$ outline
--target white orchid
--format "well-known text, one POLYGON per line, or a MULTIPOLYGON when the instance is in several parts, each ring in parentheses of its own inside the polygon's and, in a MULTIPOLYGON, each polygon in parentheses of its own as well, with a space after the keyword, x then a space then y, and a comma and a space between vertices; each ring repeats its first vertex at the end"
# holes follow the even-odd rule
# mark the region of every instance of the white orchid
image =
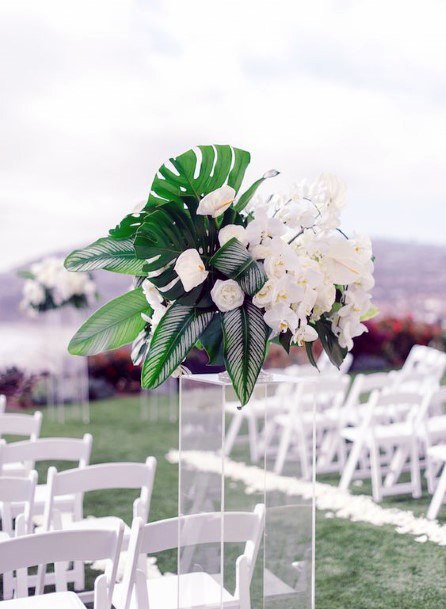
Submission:
POLYGON ((300 325, 294 334, 292 340, 292 342, 300 346, 306 342, 313 342, 318 339, 318 335, 316 330, 310 325, 305 321, 301 321, 300 325))
POLYGON ((209 215, 215 218, 224 213, 234 200, 236 193, 234 189, 228 185, 224 185, 209 193, 201 199, 196 213, 199 215, 209 215))
POLYGON ((186 292, 188 292, 205 281, 209 273, 206 269, 199 253, 196 249, 190 248, 181 253, 176 262, 174 268, 181 281, 186 292))
POLYGON ((240 225, 228 224, 219 231, 218 236, 220 246, 224 245, 233 238, 235 238, 244 245, 247 245, 248 241, 246 235, 246 229, 240 225))
POLYGON ((264 317, 265 322, 274 332, 279 333, 285 332, 290 329, 293 334, 296 330, 299 322, 299 319, 295 312, 285 303, 280 303, 273 306, 265 312, 264 317))
POLYGON ((253 304, 259 308, 267 308, 273 303, 274 297, 274 284, 272 280, 268 280, 258 292, 254 295, 253 300, 253 304))
POLYGON ((211 298, 221 312, 225 312, 230 311, 242 305, 245 297, 244 293, 237 282, 234 280, 218 280, 215 283, 211 291, 211 298))
POLYGON ((264 239, 284 235, 287 231, 287 230, 283 222, 277 218, 271 217, 268 214, 265 208, 258 208, 252 221, 248 225, 246 229, 246 236, 251 249, 252 248, 260 244, 264 239))

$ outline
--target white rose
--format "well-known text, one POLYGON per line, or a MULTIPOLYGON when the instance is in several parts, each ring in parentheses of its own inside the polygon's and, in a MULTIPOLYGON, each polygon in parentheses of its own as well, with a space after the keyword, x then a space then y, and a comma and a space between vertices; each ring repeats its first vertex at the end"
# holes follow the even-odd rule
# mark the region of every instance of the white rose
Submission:
POLYGON ((204 282, 207 277, 209 272, 207 271, 198 251, 192 248, 184 251, 178 258, 174 267, 174 268, 180 279, 186 292, 188 292, 193 288, 204 282))
POLYGON ((228 185, 224 185, 219 188, 206 195, 200 202, 196 213, 199 215, 210 215, 215 218, 221 215, 231 205, 234 200, 236 193, 234 189, 228 185))
POLYGON ((211 298, 221 312, 226 312, 234 309, 242 305, 244 300, 244 294, 237 282, 231 279, 227 280, 217 280, 214 285, 211 291, 211 298))
POLYGON ((231 224, 224 226, 219 232, 218 235, 218 239, 221 247, 222 246, 233 238, 235 238, 244 245, 247 245, 246 230, 243 226, 231 224))

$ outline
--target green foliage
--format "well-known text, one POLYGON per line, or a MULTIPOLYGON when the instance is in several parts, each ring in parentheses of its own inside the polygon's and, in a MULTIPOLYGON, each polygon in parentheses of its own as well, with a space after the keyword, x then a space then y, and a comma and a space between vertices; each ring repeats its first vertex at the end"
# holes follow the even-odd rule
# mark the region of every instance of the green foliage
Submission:
POLYGON ((161 320, 152 337, 149 350, 143 366, 142 375, 142 386, 146 388, 154 388, 162 384, 183 361, 213 317, 214 311, 200 311, 193 307, 188 307, 175 302, 167 311, 161 320))
POLYGON ((262 312, 246 299, 244 304, 238 308, 223 314, 222 319, 226 368, 242 406, 248 402, 265 359, 270 330, 264 321, 262 312))
POLYGON ((323 347, 331 362, 338 368, 340 367, 348 351, 348 350, 340 346, 337 338, 331 328, 331 322, 327 319, 322 318, 315 323, 315 328, 321 341, 323 347))
POLYGON ((65 260, 65 266, 67 270, 84 272, 102 269, 114 272, 132 275, 143 275, 144 260, 139 260, 136 256, 132 239, 122 239, 118 240, 108 237, 100 239, 84 248, 73 251, 65 260))
POLYGON ((250 255, 246 249, 236 238, 232 238, 222 247, 221 247, 211 259, 209 263, 226 276, 237 281, 245 293, 251 296, 258 292, 267 280, 266 274, 261 266, 250 255))
POLYGON ((250 154, 243 150, 227 145, 217 145, 213 146, 198 146, 198 154, 193 148, 176 157, 170 159, 170 164, 163 164, 159 169, 153 181, 146 209, 153 205, 157 205, 166 201, 173 201, 181 204, 185 197, 191 197, 198 201, 203 197, 226 183, 237 192, 242 182, 247 167, 250 161, 250 154))
POLYGON ((203 333, 200 337, 200 341, 201 345, 205 350, 208 356, 210 365, 224 365, 224 351, 223 346, 224 346, 222 326, 221 313, 217 312, 203 333))
POLYGON ((117 348, 132 342, 143 329, 146 323, 141 317, 141 313, 150 314, 151 310, 141 288, 137 288, 109 302, 94 313, 80 328, 70 342, 68 349, 72 355, 91 355, 117 348))

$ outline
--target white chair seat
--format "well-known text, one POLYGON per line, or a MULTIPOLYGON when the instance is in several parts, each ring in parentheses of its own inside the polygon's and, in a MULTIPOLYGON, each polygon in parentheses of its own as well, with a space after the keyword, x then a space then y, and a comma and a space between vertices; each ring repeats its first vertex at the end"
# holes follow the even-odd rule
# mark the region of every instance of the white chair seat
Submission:
POLYGON ((439 445, 428 448, 428 452, 427 450, 429 456, 436 461, 446 461, 446 445, 439 445))
MULTIPOLYGON (((303 415, 299 415, 297 420, 295 420, 295 427, 301 423, 305 424, 304 425, 312 427, 314 418, 317 427, 319 425, 325 428, 330 427, 337 427, 337 418, 332 415, 330 416, 326 416, 327 411, 320 413, 316 413, 313 417, 313 413, 308 411, 303 413, 303 415)), ((275 417, 274 422, 278 425, 285 428, 289 427, 291 420, 289 414, 283 414, 275 417)))
MULTIPOLYGON (((205 572, 194 572, 189 574, 175 575, 168 575, 148 580, 147 585, 149 604, 150 609, 217 609, 221 607, 225 609, 239 609, 239 602, 229 592, 222 588, 215 578, 205 572), (178 583, 180 591, 180 606, 178 606, 178 583)), ((133 596, 130 609, 137 609, 136 600, 133 596)), ((119 594, 121 585, 115 585, 114 596, 119 594)))
MULTIPOLYGON (((106 517, 95 517, 87 518, 77 521, 71 522, 63 526, 63 530, 72 530, 79 529, 83 530, 88 529, 94 530, 99 529, 115 529, 122 521, 120 518, 112 516, 106 517)), ((130 529, 128 525, 124 523, 124 532, 123 537, 122 550, 127 549, 130 533, 130 529)))
POLYGON ((0 607, 3 609, 85 609, 85 606, 76 594, 72 592, 61 592, 57 593, 53 593, 10 600, 0 602, 0 607))
MULTIPOLYGON (((400 440, 404 437, 412 438, 413 429, 410 424, 404 422, 402 423, 396 423, 388 425, 374 427, 373 434, 375 438, 385 442, 392 442, 400 440)), ((355 442, 363 432, 362 428, 356 427, 346 427, 341 432, 342 437, 352 442, 355 442)), ((367 431, 364 437, 366 443, 372 436, 371 431, 367 431)))

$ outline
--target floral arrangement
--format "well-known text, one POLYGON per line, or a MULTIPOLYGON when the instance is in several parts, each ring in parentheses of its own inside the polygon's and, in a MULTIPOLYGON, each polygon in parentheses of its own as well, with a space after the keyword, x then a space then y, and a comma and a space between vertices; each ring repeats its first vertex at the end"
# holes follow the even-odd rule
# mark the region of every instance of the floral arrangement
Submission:
POLYGON ((347 238, 339 229, 340 213, 345 201, 345 186, 332 175, 323 175, 313 184, 301 183, 287 196, 274 196, 265 201, 255 200, 256 191, 264 181, 277 175, 275 170, 268 171, 240 195, 240 188, 251 157, 248 152, 225 145, 197 147, 171 159, 159 169, 153 181, 147 203, 141 210, 128 215, 108 235, 83 249, 74 251, 65 261, 66 268, 73 271, 90 271, 98 268, 135 276, 134 288, 101 308, 83 325, 70 342, 69 349, 72 354, 89 355, 133 342, 132 356, 135 363, 142 363, 142 387, 155 388, 178 371, 193 346, 205 349, 211 364, 224 364, 242 406, 248 402, 265 359, 269 342, 277 341, 289 352, 291 345, 305 345, 310 361, 315 365, 312 344, 318 337, 334 365, 339 366, 353 343, 353 338, 366 330, 363 321, 373 315, 370 293, 373 283, 373 263, 370 240, 364 237, 347 238))
POLYGON ((23 298, 21 302, 21 309, 32 316, 45 311, 57 309, 69 305, 78 308, 86 307, 92 304, 97 297, 95 284, 89 272, 77 275, 67 272, 64 266, 64 258, 48 257, 39 262, 32 264, 29 270, 21 271, 20 275, 25 278, 23 289, 23 298))

